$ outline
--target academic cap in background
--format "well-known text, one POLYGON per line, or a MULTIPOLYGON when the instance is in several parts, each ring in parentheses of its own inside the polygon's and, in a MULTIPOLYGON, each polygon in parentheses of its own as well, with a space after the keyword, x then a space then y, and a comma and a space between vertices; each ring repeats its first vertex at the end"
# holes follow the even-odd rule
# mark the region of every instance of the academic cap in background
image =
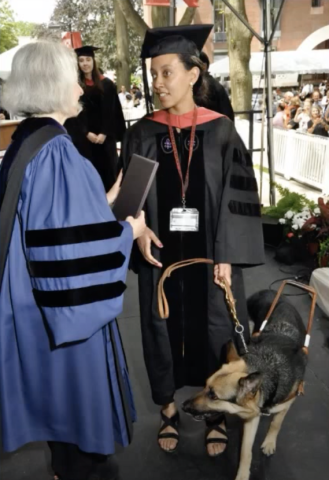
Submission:
POLYGON ((190 25, 171 27, 164 27, 151 29, 147 30, 142 47, 141 56, 142 60, 143 78, 146 103, 148 114, 152 109, 152 105, 147 78, 146 58, 154 58, 161 55, 170 54, 187 54, 199 57, 203 47, 213 27, 211 24, 204 24, 202 25, 190 25))
POLYGON ((82 47, 75 49, 75 51, 78 57, 82 56, 86 56, 94 58, 95 56, 95 52, 101 49, 99 47, 89 46, 82 46, 82 47))

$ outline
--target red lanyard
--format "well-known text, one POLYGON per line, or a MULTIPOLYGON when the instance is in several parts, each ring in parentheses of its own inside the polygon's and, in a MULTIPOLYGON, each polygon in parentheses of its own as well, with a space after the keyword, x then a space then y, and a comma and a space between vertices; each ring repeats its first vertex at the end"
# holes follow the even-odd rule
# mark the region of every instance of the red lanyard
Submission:
POLYGON ((168 125, 171 143, 173 148, 173 152, 176 164, 177 170, 181 180, 182 188, 182 202, 184 209, 186 205, 186 194, 189 184, 189 176, 190 166, 192 158, 194 148, 195 136, 197 120, 197 116, 198 112, 197 107, 195 107, 193 116, 193 120, 191 130, 189 149, 189 153, 188 164, 186 173, 185 180, 184 180, 180 162, 174 133, 173 128, 171 124, 170 118, 170 114, 168 112, 168 125))

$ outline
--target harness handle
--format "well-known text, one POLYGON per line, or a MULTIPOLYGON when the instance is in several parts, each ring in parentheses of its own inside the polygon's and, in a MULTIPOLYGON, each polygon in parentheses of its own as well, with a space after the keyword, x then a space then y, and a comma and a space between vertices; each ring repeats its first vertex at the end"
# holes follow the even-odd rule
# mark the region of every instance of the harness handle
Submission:
POLYGON ((306 330, 306 335, 304 344, 303 349, 306 354, 308 354, 308 348, 310 343, 311 335, 311 331, 313 323, 317 296, 317 294, 314 288, 310 286, 301 283, 294 280, 284 280, 281 285, 271 306, 267 314, 265 319, 262 324, 259 331, 253 336, 259 336, 266 326, 281 296, 286 285, 291 285, 306 291, 310 293, 312 297, 312 301, 309 314, 308 322, 306 330))

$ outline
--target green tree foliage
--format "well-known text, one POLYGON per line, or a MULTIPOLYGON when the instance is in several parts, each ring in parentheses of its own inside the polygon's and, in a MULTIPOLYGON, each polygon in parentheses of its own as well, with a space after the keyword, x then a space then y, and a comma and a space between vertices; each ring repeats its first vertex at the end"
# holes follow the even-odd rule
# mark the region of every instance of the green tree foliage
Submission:
MULTIPOLYGON (((58 38, 61 31, 81 31, 83 44, 90 44, 101 48, 101 50, 97 55, 100 65, 104 70, 116 68, 116 40, 115 21, 114 4, 113 0, 58 0, 51 21, 52 28, 42 25, 36 29, 35 34, 37 38, 58 38)), ((136 36, 136 33, 129 29, 129 43, 131 70, 134 71, 138 67, 141 42, 140 37, 136 36)), ((141 0, 135 0, 135 8, 141 12, 141 0)))
POLYGON ((15 24, 16 35, 19 36, 23 36, 32 37, 36 27, 37 27, 37 24, 29 22, 21 21, 16 21, 15 24))
POLYGON ((0 27, 1 31, 0 36, 0 54, 16 46, 18 43, 15 24, 14 13, 10 6, 6 0, 0 0, 0 27))

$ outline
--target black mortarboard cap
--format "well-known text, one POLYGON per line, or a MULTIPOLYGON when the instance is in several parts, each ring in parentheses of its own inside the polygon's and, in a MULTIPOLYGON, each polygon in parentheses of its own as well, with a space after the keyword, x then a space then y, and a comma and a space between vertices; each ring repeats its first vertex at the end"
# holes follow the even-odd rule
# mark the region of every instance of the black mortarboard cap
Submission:
POLYGON ((156 28, 147 30, 142 47, 141 58, 152 58, 166 54, 184 54, 199 55, 214 25, 206 24, 203 25, 189 25, 173 27, 168 27, 156 28))
POLYGON ((146 31, 141 53, 145 94, 146 104, 148 113, 152 109, 152 105, 147 78, 146 59, 168 54, 186 54, 199 56, 213 27, 211 24, 202 24, 200 25, 190 25, 171 27, 165 27, 150 29, 146 31))
POLYGON ((78 57, 80 56, 84 56, 93 57, 93 59, 95 55, 94 55, 96 51, 100 50, 100 48, 98 47, 90 46, 86 45, 79 48, 75 49, 75 51, 78 57))

